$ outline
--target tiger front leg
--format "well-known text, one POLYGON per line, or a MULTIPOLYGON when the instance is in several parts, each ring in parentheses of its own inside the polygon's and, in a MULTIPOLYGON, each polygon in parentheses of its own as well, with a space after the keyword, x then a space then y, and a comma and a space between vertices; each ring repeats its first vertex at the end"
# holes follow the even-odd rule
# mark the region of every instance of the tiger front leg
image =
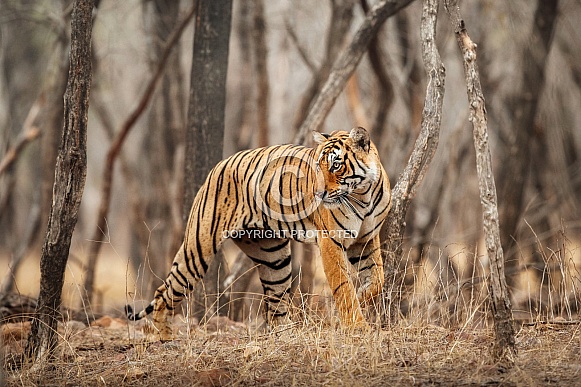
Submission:
POLYGON ((330 238, 326 237, 321 239, 319 244, 323 266, 342 324, 347 327, 351 328, 368 329, 369 325, 364 319, 358 299, 356 295, 354 286, 348 273, 344 250, 334 241, 330 238))
POLYGON ((365 243, 359 243, 351 246, 347 252, 349 262, 354 266, 358 274, 358 284, 357 295, 359 302, 363 305, 367 304, 375 298, 382 290, 384 282, 384 276, 383 261, 381 255, 379 234, 371 240, 365 243))

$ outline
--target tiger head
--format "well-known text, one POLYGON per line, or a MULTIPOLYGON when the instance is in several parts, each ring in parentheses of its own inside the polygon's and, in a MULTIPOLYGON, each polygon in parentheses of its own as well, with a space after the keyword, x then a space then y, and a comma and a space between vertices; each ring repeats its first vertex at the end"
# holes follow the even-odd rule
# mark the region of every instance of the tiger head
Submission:
POLYGON ((347 202, 349 198, 356 200, 352 195, 366 194, 379 177, 381 168, 377 150, 370 140, 369 134, 363 127, 353 128, 350 132, 342 131, 335 131, 330 134, 324 134, 317 132, 313 132, 315 142, 318 144, 317 151, 317 167, 318 173, 322 174, 324 179, 324 190, 320 188, 315 194, 322 202, 327 209, 335 208, 347 202))

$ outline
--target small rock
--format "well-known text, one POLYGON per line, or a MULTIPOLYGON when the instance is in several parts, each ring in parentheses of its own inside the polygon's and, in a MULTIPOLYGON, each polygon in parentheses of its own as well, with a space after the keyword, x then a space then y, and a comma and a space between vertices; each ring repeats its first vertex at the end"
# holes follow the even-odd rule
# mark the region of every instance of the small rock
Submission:
POLYGON ((113 318, 109 316, 104 316, 100 318, 91 323, 91 326, 98 327, 115 329, 118 328, 123 328, 127 325, 127 321, 119 318, 113 318))

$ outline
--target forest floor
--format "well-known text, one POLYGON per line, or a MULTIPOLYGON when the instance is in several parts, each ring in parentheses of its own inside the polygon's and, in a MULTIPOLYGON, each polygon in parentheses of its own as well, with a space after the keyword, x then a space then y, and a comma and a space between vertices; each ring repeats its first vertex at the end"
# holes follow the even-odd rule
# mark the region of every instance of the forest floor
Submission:
POLYGON ((452 329, 433 325, 401 322, 389 329, 366 333, 350 334, 321 320, 317 322, 311 321, 274 333, 251 329, 247 325, 221 317, 210 319, 206 325, 190 324, 178 315, 174 320, 176 340, 164 343, 147 341, 147 322, 128 323, 122 318, 103 317, 88 326, 75 320, 59 326, 60 352, 58 361, 41 372, 21 368, 23 348, 30 323, 9 323, 2 327, 5 348, 4 379, 0 385, 11 386, 144 386, 291 385, 372 386, 395 385, 517 385, 581 385, 581 326, 560 321, 520 327, 516 338, 518 353, 514 367, 507 370, 495 365, 490 356, 493 339, 492 329, 466 326, 452 329))

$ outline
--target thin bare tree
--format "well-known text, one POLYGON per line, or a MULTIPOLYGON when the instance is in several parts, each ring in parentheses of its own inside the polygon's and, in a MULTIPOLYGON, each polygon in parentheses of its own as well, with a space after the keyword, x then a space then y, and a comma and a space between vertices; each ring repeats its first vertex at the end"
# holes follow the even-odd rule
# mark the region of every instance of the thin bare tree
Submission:
POLYGON ((438 145, 445 85, 445 69, 443 65, 435 42, 438 4, 438 0, 424 0, 423 5, 420 31, 422 43, 422 55, 425 71, 428 78, 420 132, 404 171, 400 175, 392 191, 392 206, 381 232, 381 239, 385 246, 383 250, 385 273, 384 298, 385 313, 382 314, 384 324, 394 319, 398 315, 401 296, 401 272, 399 268, 399 263, 403 256, 403 250, 402 246, 406 223, 405 222, 408 209, 415 194, 426 173, 438 145))
MULTIPOLYGON (((154 95, 150 105, 139 157, 140 161, 136 170, 141 206, 132 213, 131 259, 135 270, 138 274, 138 290, 149 297, 158 285, 157 280, 166 274, 174 252, 180 246, 173 243, 173 225, 172 208, 176 198, 167 191, 172 185, 175 170, 183 168, 182 165, 174 165, 174 153, 184 141, 185 101, 186 90, 180 65, 180 47, 177 43, 171 53, 163 73, 158 90, 154 95)), ((164 46, 179 21, 179 2, 172 0, 143 1, 144 9, 144 17, 147 21, 148 37, 149 67, 153 73, 165 48, 164 46)))
POLYGON ((533 156, 532 152, 534 140, 537 135, 536 119, 539 109, 539 102, 545 82, 545 70, 558 14, 558 0, 538 0, 535 12, 530 41, 523 48, 520 65, 522 69, 514 94, 510 96, 508 101, 510 120, 509 124, 510 130, 506 136, 506 150, 500 163, 503 167, 499 179, 501 189, 499 193, 501 199, 500 220, 503 230, 501 236, 502 244, 507 252, 507 269, 516 274, 508 277, 508 282, 511 287, 516 285, 516 275, 520 261, 517 257, 514 241, 518 239, 519 227, 522 223, 523 215, 526 205, 525 189, 533 177, 529 174, 533 156))
POLYGON ((114 167, 126 138, 136 123, 138 118, 142 115, 149 103, 152 97, 158 81, 161 77, 166 64, 172 49, 176 44, 183 31, 193 16, 196 8, 194 4, 184 18, 178 25, 168 39, 155 71, 151 76, 141 97, 137 106, 126 119, 117 133, 107 153, 101 189, 101 200, 98 211, 97 220, 97 224, 93 233, 92 243, 89 250, 84 287, 81 300, 81 307, 88 307, 92 299, 93 295, 95 279, 95 270, 101 246, 106 230, 107 223, 106 218, 108 214, 110 205, 113 182, 114 167))
POLYGON ((504 271, 504 259, 499 226, 499 222, 496 187, 492 167, 491 156, 488 141, 488 133, 485 103, 476 58, 476 45, 468 35, 464 21, 461 16, 457 0, 445 0, 444 4, 456 36, 459 48, 462 54, 470 113, 469 121, 472 122, 480 196, 483 213, 483 220, 485 243, 488 257, 490 261, 490 271, 489 288, 491 299, 496 339, 493 353, 495 359, 503 366, 508 367, 514 364, 516 352, 515 335, 509 294, 504 271))
POLYGON ((43 246, 40 264, 41 274, 40 294, 27 345, 27 355, 34 361, 43 361, 51 358, 57 345, 57 320, 61 303, 62 288, 72 235, 78 218, 78 214, 86 178, 86 145, 89 99, 91 80, 91 47, 93 0, 76 0, 73 6, 71 35, 70 66, 64 101, 64 111, 65 119, 61 143, 57 158, 52 206, 50 212, 47 231, 43 246))

